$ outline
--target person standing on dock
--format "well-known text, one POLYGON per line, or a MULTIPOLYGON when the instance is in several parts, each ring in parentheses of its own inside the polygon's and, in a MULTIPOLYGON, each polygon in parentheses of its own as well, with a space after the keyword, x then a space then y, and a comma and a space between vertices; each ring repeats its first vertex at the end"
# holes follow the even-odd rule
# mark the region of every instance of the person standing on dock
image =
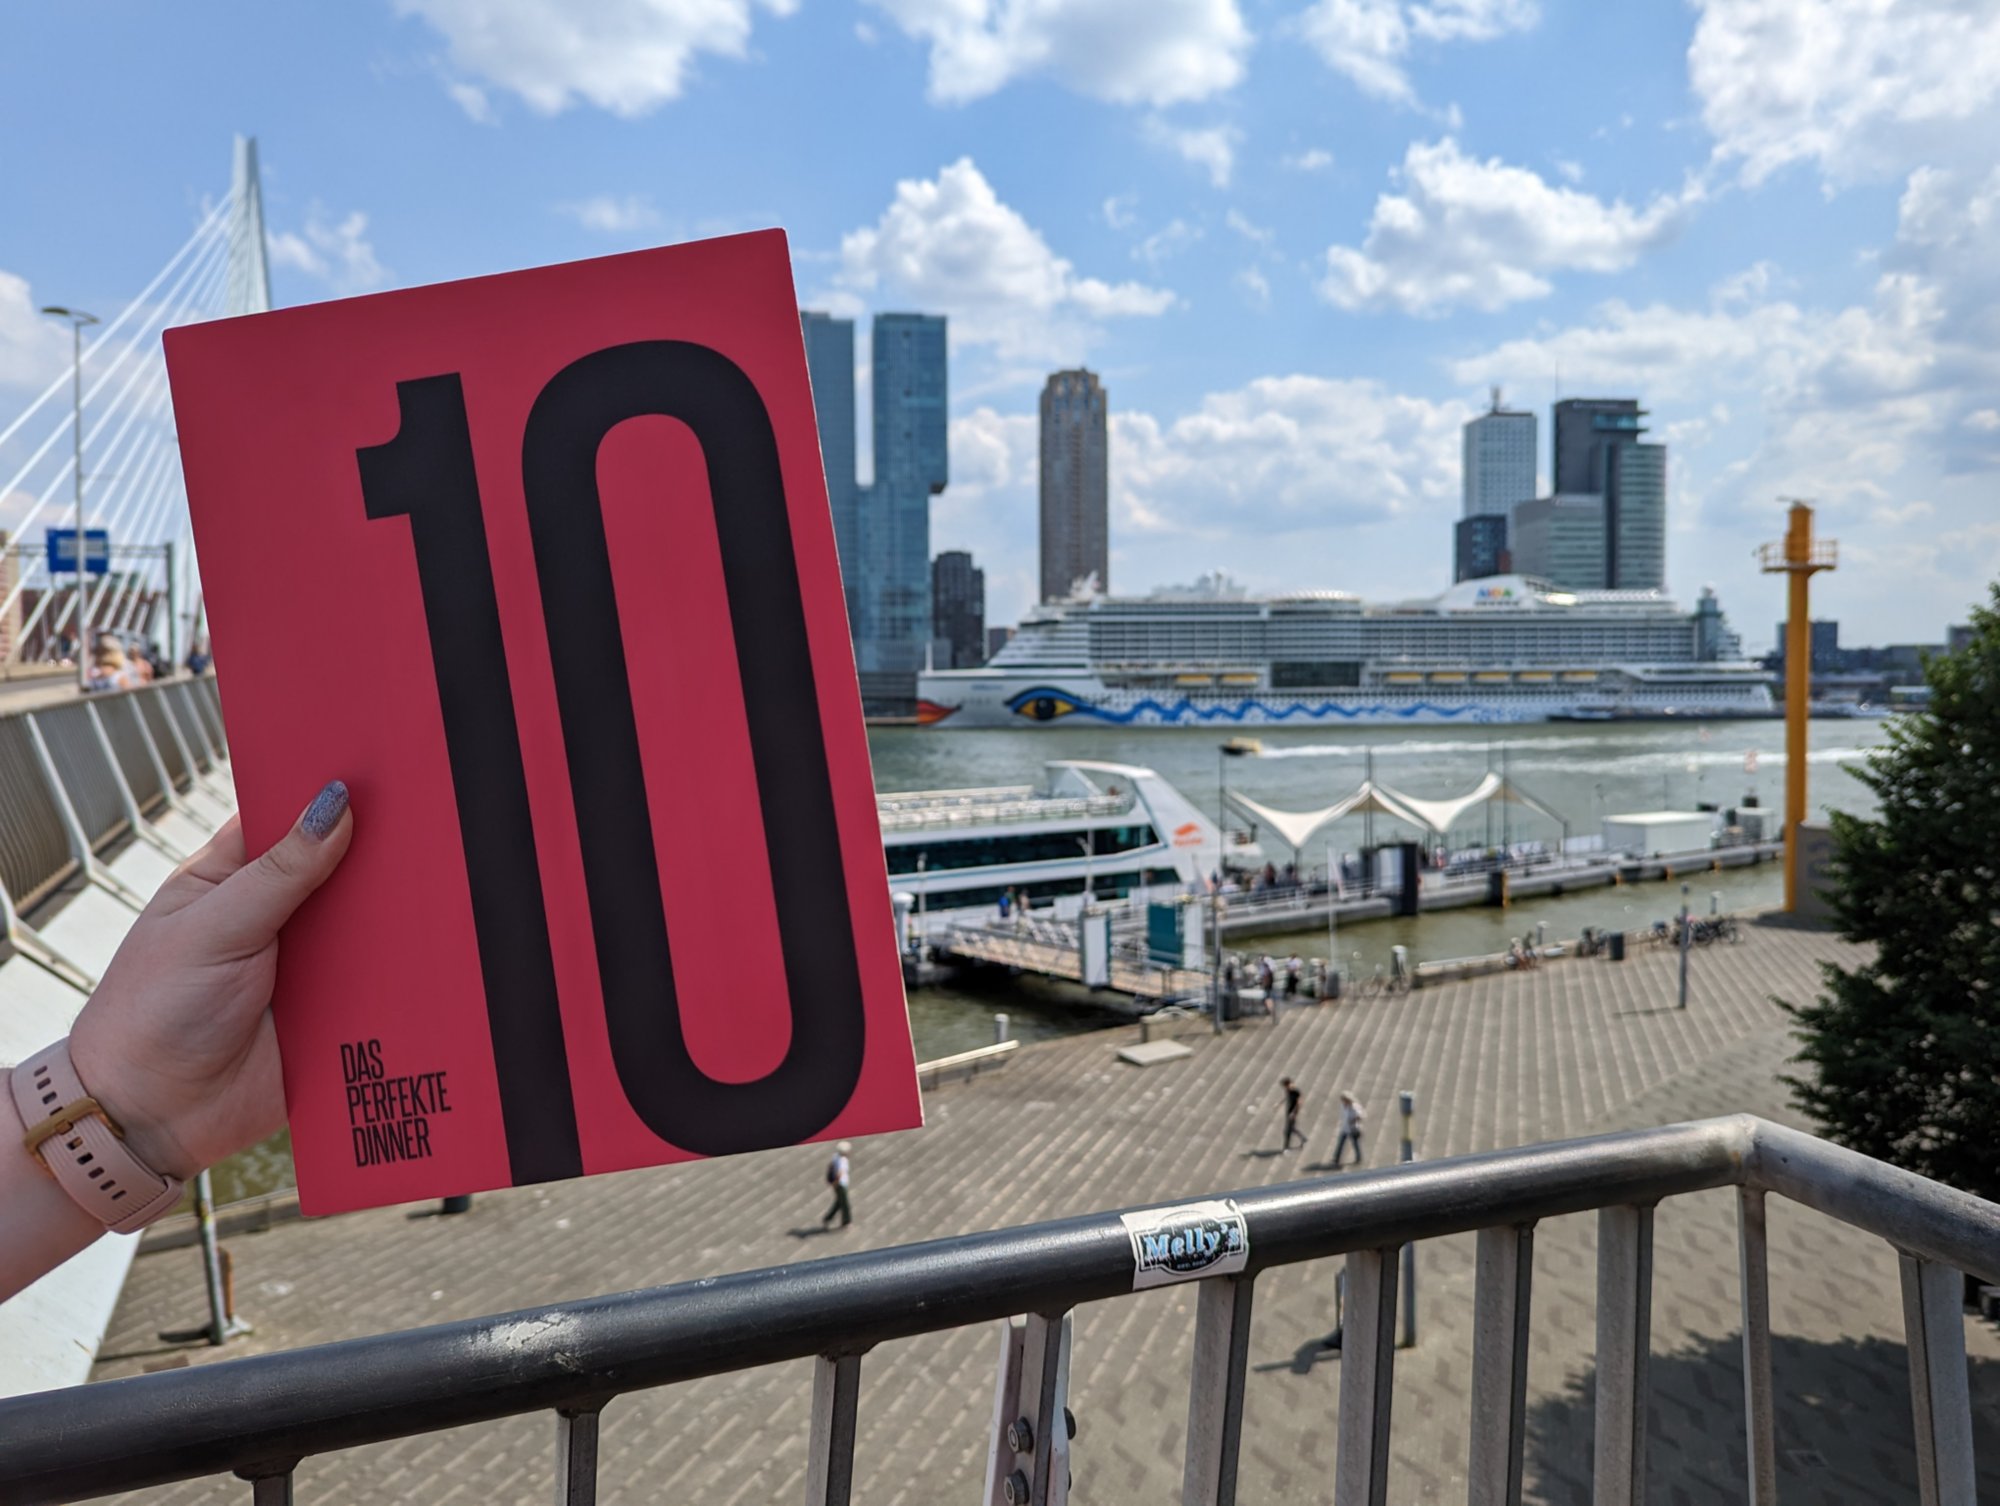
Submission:
POLYGON ((1344 1152, 1351 1143, 1354 1150, 1356 1166, 1363 1163, 1363 1133, 1365 1122, 1365 1109, 1349 1092, 1339 1094, 1341 1103, 1339 1131, 1333 1163, 1334 1169, 1340 1169, 1344 1152))
POLYGON ((826 1169, 826 1181, 833 1190, 833 1203, 822 1217, 822 1227, 830 1226, 835 1216, 839 1216, 841 1228, 847 1227, 853 1222, 849 1192, 851 1167, 849 1157, 852 1142, 840 1141, 826 1169))
POLYGON ((1283 1149, 1290 1150, 1294 1135, 1302 1147, 1308 1142, 1305 1133, 1298 1128, 1298 1118, 1302 1096, 1301 1091, 1289 1076, 1281 1079, 1284 1095, 1284 1136, 1283 1149))

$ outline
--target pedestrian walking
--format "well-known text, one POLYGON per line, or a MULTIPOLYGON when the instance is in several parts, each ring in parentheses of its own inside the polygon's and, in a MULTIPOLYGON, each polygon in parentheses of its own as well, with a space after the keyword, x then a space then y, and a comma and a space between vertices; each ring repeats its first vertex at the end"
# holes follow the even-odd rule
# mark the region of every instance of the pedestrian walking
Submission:
POLYGON ((853 1222, 850 1198, 850 1160, 851 1142, 840 1141, 826 1169, 826 1181, 833 1190, 833 1202, 822 1219, 822 1227, 830 1226, 836 1214, 843 1229, 853 1222))
POLYGON ((1301 1147, 1308 1141, 1305 1133, 1298 1128, 1298 1118, 1302 1096, 1301 1091, 1288 1075, 1281 1080, 1284 1093, 1284 1136, 1283 1149, 1290 1150, 1295 1135, 1301 1147))
POLYGON ((1299 955, 1295 951, 1288 959, 1285 966, 1284 994, 1288 1005, 1296 1002, 1300 989, 1300 982, 1303 963, 1299 955))
POLYGON ((1348 1091, 1339 1094, 1341 1105, 1338 1136, 1333 1164, 1334 1169, 1340 1168, 1344 1151, 1351 1143, 1354 1153, 1356 1166, 1364 1161, 1363 1136, 1365 1121, 1365 1108, 1348 1091))

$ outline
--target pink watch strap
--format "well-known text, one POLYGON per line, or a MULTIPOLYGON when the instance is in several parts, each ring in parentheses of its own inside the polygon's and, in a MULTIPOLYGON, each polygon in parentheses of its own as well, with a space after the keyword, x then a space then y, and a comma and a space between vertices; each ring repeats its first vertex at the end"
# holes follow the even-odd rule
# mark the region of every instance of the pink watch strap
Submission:
POLYGON ((27 1131, 24 1142, 31 1154, 38 1154, 71 1198, 116 1233, 135 1232, 176 1205, 184 1186, 181 1180, 155 1172, 127 1147, 117 1126, 89 1094, 74 1070, 65 1038, 12 1069, 11 1092, 27 1131))

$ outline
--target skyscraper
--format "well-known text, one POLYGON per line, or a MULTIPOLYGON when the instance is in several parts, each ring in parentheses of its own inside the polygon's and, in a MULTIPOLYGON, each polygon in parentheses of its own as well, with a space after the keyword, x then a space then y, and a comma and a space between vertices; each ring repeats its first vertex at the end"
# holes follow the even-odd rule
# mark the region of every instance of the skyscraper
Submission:
POLYGON ((843 581, 847 593, 850 631, 858 637, 857 606, 862 583, 858 540, 854 338, 853 321, 814 311, 801 311, 801 322, 831 511, 843 581))
POLYGON ((1507 514, 1485 513, 1463 517, 1454 525, 1454 582, 1493 576, 1511 571, 1508 531, 1510 519, 1507 514))
POLYGON ((1661 590, 1665 589, 1666 475, 1666 446, 1637 442, 1617 445, 1606 496, 1607 580, 1615 590, 1661 590))
POLYGON ((933 660, 935 668, 976 668, 985 661, 984 572, 975 566, 970 552, 954 550, 941 552, 932 562, 931 581, 933 636, 941 645, 933 660))
POLYGON ((1554 407, 1553 488, 1557 494, 1596 494, 1604 499, 1605 584, 1618 589, 1665 589, 1666 447, 1643 442, 1645 412, 1634 399, 1566 399, 1554 407))
POLYGON ((948 480, 946 424, 946 320, 939 315, 877 314, 872 327, 874 481, 858 498, 860 561, 867 607, 856 646, 865 702, 906 698, 914 705, 916 675, 931 639, 929 499, 944 489, 948 480), (866 678, 870 673, 898 678, 872 683, 866 678))
POLYGON ((1043 601, 1065 598, 1078 580, 1094 575, 1100 589, 1108 591, 1108 447, 1106 394, 1096 374, 1084 369, 1057 372, 1048 378, 1040 399, 1040 590, 1043 601))
POLYGON ((1552 495, 1522 503, 1513 510, 1510 531, 1511 568, 1523 575, 1533 577, 1567 590, 1596 590, 1606 586, 1606 515, 1603 497, 1593 493, 1552 495))
POLYGON ((1500 389, 1493 388, 1490 411, 1468 422, 1463 429, 1462 516, 1506 515, 1515 505, 1536 497, 1538 426, 1534 413, 1503 409, 1500 389))
POLYGON ((864 708, 887 714, 914 707, 915 679, 931 641, 929 499, 947 485, 945 325, 943 317, 908 314, 879 314, 872 325, 873 484, 856 484, 853 322, 804 311, 801 320, 864 708))

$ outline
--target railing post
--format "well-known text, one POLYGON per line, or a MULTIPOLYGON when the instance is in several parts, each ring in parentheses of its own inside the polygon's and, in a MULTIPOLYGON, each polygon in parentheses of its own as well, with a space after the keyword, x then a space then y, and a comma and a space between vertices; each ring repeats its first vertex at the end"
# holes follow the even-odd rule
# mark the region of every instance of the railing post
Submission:
POLYGON ((1599 1210, 1594 1494, 1594 1506, 1640 1506, 1646 1495, 1646 1437, 1654 1208, 1616 1205, 1599 1210))
POLYGON ((851 1496, 861 1354, 822 1355, 815 1359, 806 1498, 808 1506, 847 1506, 851 1496))
MULTIPOLYGON (((195 811, 182 797, 166 768, 157 743, 136 698, 144 692, 128 692, 123 698, 126 709, 138 731, 142 743, 154 768, 167 806, 203 829, 211 832, 217 829, 214 823, 195 811)), ((191 782, 194 773, 190 767, 191 782)))
POLYGON ((1253 1295, 1253 1276, 1243 1275, 1202 1281, 1198 1289, 1183 1492, 1184 1506, 1234 1506, 1253 1295))
POLYGON ((119 880, 96 859, 88 834, 83 827, 37 719, 32 713, 21 717, 44 782, 48 789, 81 875, 135 912, 144 911, 146 900, 119 880))
POLYGON ((1336 1506, 1385 1506, 1387 1498, 1388 1457, 1396 1320, 1397 1250, 1356 1250, 1347 1255, 1335 1495, 1336 1506))
POLYGON ((293 1476, 296 1460, 279 1468, 254 1473, 243 1470, 237 1471, 239 1477, 247 1480, 253 1485, 252 1506, 293 1506, 293 1476))
POLYGON ((1762 1190, 1738 1188, 1740 1292, 1742 1323, 1749 1506, 1775 1506, 1778 1501, 1771 1335, 1768 1284, 1766 1204, 1762 1190))
POLYGON ((1963 1317, 1964 1278, 1961 1271, 1898 1251, 1919 1473, 1919 1498, 1923 1506, 1952 1506, 1978 1498, 1963 1317))
POLYGON ((161 711, 164 722, 194 785, 199 787, 212 796, 222 800, 227 798, 205 775, 180 725, 180 720, 170 698, 164 694, 165 684, 147 687, 139 693, 152 695, 161 711))
POLYGON ((595 1506, 597 1491, 600 1417, 605 1401, 557 1410, 557 1453, 556 1506, 595 1506))
POLYGON ((986 1506, 1065 1506, 1069 1482, 1069 1413, 1067 1401, 1072 1324, 1069 1313, 1030 1314, 1017 1326, 1012 1321, 1004 1327, 985 1492, 986 1506))
POLYGON ((160 835, 146 819, 137 802, 136 795, 127 778, 96 704, 85 701, 84 709, 109 768, 135 836, 171 859, 177 865, 190 855, 160 835))
POLYGON ((1533 1225, 1481 1228, 1477 1237, 1472 1394, 1474 1398, 1468 1466, 1468 1506, 1521 1506, 1532 1282, 1533 1225))

